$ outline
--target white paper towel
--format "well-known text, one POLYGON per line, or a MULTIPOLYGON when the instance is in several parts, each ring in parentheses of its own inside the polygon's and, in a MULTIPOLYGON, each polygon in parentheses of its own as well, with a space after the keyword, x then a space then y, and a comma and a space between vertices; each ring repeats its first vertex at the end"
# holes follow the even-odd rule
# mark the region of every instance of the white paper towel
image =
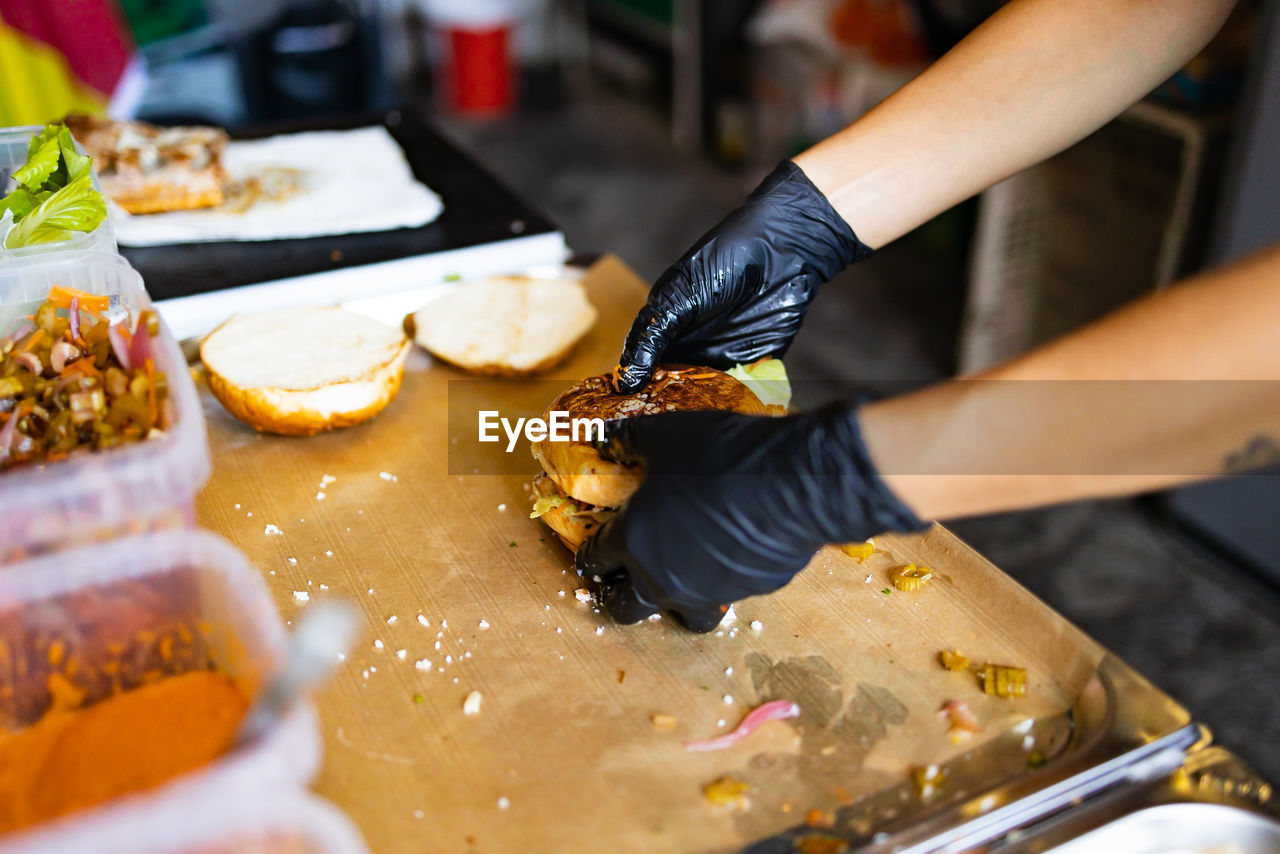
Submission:
POLYGON ((384 127, 371 127, 345 131, 317 131, 276 136, 260 140, 230 142, 222 158, 229 183, 268 169, 281 168, 302 171, 304 190, 283 201, 258 201, 242 213, 210 209, 132 216, 112 205, 111 221, 120 245, 138 246, 217 241, 259 241, 378 231, 425 225, 438 217, 444 206, 437 195, 414 178, 402 150, 384 127))

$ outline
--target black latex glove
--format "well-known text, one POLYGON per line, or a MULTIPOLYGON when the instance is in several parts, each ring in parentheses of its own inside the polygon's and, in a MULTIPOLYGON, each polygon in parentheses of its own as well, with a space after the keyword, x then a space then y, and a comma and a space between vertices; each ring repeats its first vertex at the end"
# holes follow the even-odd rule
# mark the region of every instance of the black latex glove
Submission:
POLYGON ((645 481, 620 512, 577 550, 576 568, 617 621, 630 624, 665 611, 694 631, 711 631, 723 617, 722 607, 748 596, 771 592, 788 584, 823 544, 862 540, 885 531, 916 531, 924 525, 886 486, 876 472, 860 435, 855 404, 839 404, 781 419, 715 411, 681 412, 608 422, 604 454, 615 459, 644 461, 645 481))
POLYGON ((674 265, 659 278, 629 332, 614 380, 619 391, 634 392, 647 383, 655 367, 663 361, 727 368, 769 356, 782 357, 795 336, 819 285, 853 262, 871 253, 795 163, 784 161, 753 191, 744 204, 707 233, 674 265))

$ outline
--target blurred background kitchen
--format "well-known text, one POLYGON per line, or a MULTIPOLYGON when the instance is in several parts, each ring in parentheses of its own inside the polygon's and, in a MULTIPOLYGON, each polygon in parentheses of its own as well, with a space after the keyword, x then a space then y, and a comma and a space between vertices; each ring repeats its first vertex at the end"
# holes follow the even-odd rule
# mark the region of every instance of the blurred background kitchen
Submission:
MULTIPOLYGON (((46 122, 72 110, 102 110, 161 123, 207 123, 237 129, 394 110, 417 111, 559 226, 580 259, 615 252, 650 280, 731 207, 775 164, 854 120, 918 72, 1000 4, 992 0, 83 0, 0 0, 0 125, 46 122)), ((861 386, 924 382, 978 369, 1088 321, 1135 297, 1280 238, 1280 3, 1244 1, 1208 49, 1150 96, 1082 143, 937 218, 827 285, 787 361, 803 405, 861 386)), ((954 527, 986 555, 1177 698, 1274 781, 1280 772, 1280 480, 1275 473, 1140 498, 959 521, 954 527)))

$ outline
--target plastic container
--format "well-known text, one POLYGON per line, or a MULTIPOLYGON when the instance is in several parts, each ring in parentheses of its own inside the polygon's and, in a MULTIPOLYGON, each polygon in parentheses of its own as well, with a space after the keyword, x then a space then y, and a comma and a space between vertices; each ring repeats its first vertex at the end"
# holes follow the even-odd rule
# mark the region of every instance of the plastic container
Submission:
MULTIPOLYGON (((67 251, 91 251, 117 253, 117 244, 109 218, 93 231, 85 233, 77 232, 68 240, 14 249, 5 249, 0 241, 0 263, 13 259, 27 258, 67 251)), ((28 145, 31 138, 42 130, 44 126, 21 126, 0 129, 0 195, 8 194, 12 173, 26 163, 28 145)), ((91 175, 93 186, 101 192, 102 188, 95 169, 91 175)), ((82 147, 77 143, 77 151, 84 153, 82 147)))
POLYGON ((325 800, 297 791, 282 790, 278 793, 211 799, 194 808, 192 802, 173 797, 153 804, 145 814, 137 811, 119 814, 113 822, 69 827, 54 835, 24 839, 11 846, 0 845, 5 854, 64 854, 68 852, 92 852, 96 854, 367 854, 368 850, 356 828, 344 814, 325 800))
MULTIPOLYGON (((54 549, 162 527, 192 524, 194 498, 209 476, 210 463, 204 417, 185 359, 164 322, 156 351, 156 369, 167 374, 173 421, 167 435, 100 452, 79 453, 61 461, 0 471, 0 565, 54 549)), ((6 329, 19 316, 32 313, 54 283, 108 296, 133 315, 151 306, 140 277, 121 257, 104 253, 62 252, 0 263, 0 329, 6 329)))
MULTIPOLYGON (((260 575, 226 541, 201 530, 174 530, 119 540, 108 544, 49 555, 0 571, 0 697, 0 730, 20 730, 42 718, 57 697, 78 696, 83 707, 164 675, 211 669, 231 675, 251 698, 283 664, 287 637, 260 575)), ((124 842, 167 837, 223 802, 246 802, 299 788, 309 782, 319 766, 321 745, 315 716, 309 705, 300 704, 263 738, 222 756, 206 766, 149 790, 132 793, 0 838, 0 852, 141 851, 143 846, 128 847, 124 842)))

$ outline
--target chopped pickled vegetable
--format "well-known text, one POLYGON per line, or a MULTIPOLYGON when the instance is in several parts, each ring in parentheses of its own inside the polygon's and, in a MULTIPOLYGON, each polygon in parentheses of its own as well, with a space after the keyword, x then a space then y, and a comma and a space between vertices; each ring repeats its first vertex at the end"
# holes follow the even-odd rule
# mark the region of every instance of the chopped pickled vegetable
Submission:
POLYGON ((938 765, 928 765, 911 768, 911 779, 917 795, 923 798, 928 797, 937 791, 946 782, 946 774, 938 765))
POLYGON ((901 591, 910 592, 916 591, 932 579, 932 571, 926 567, 917 567, 913 562, 891 570, 889 576, 894 587, 901 591))
POLYGON ((795 840, 794 849, 797 854, 845 854, 848 850, 848 842, 840 838, 823 834, 807 834, 795 840))
POLYGON ((734 745, 744 739, 765 723, 799 717, 802 711, 798 704, 785 700, 775 700, 760 705, 747 714, 734 730, 711 739, 687 742, 683 745, 687 751, 708 751, 726 748, 734 745))
POLYGON ((972 734, 982 732, 983 728, 964 701, 952 700, 944 704, 938 713, 946 718, 949 724, 949 735, 952 742, 957 743, 968 739, 972 734))
POLYGON ((732 808, 746 805, 746 794, 749 789, 749 785, 730 775, 726 775, 703 786, 703 793, 706 800, 713 804, 732 808))
POLYGON ((874 545, 869 542, 860 542, 858 543, 848 543, 841 546, 841 550, 846 554, 860 561, 868 557, 873 554, 875 550, 874 545))
POLYGON ((107 298, 56 285, 28 322, 0 341, 0 470, 20 465, 60 459, 75 453, 100 450, 148 438, 154 431, 166 429, 167 378, 155 368, 152 341, 160 329, 155 312, 147 311, 137 318, 137 328, 131 336, 125 322, 113 327, 96 314, 107 305, 107 298))
POLYGON ((942 666, 949 671, 961 671, 967 669, 970 664, 970 659, 958 650, 945 651, 939 652, 939 659, 942 666))
POLYGON ((673 730, 677 724, 677 719, 674 715, 657 713, 650 716, 651 723, 654 728, 660 730, 673 730))
POLYGON ((806 824, 811 827, 818 828, 832 828, 835 824, 835 817, 832 812, 818 809, 810 809, 806 815, 806 824))
POLYGON ((1029 752, 1027 759, 1027 767, 1031 769, 1035 769, 1043 766, 1047 760, 1043 751, 1037 749, 1029 752))
POLYGON ((1027 688, 1026 681, 1027 674, 1025 669, 1016 667, 986 663, 977 671, 985 693, 1005 698, 1025 696, 1027 688))

